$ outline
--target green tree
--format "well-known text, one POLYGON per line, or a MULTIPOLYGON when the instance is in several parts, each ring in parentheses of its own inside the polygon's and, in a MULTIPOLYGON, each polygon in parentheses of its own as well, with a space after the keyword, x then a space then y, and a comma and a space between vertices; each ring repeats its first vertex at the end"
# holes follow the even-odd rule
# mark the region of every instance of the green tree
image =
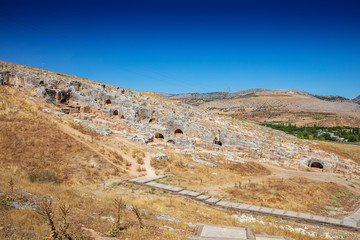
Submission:
POLYGON ((353 135, 349 135, 348 141, 351 142, 355 142, 356 141, 356 137, 353 135))

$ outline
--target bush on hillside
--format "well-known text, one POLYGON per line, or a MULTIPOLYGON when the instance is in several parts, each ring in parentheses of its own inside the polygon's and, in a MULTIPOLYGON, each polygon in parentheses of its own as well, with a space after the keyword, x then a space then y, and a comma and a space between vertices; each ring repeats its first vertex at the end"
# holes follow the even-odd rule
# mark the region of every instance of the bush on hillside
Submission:
POLYGON ((57 184, 61 182, 59 178, 53 173, 47 170, 45 171, 39 171, 33 172, 29 174, 29 178, 30 182, 48 183, 52 182, 57 184))

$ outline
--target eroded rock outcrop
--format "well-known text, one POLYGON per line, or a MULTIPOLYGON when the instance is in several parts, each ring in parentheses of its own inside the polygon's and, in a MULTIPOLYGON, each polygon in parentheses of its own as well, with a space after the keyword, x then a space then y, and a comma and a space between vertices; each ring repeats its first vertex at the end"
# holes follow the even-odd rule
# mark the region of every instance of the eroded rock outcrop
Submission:
POLYGON ((297 164, 308 165, 308 159, 321 159, 323 168, 334 166, 334 162, 339 162, 337 156, 321 151, 312 149, 298 142, 307 142, 281 132, 246 122, 239 122, 235 123, 213 114, 183 103, 175 102, 173 100, 163 99, 153 94, 138 92, 73 76, 25 66, 0 62, 0 84, 18 88, 33 89, 39 97, 44 98, 46 102, 57 105, 66 116, 73 116, 81 124, 105 135, 111 134, 112 128, 116 128, 117 124, 123 124, 136 131, 130 134, 125 133, 130 140, 146 144, 151 144, 156 142, 181 148, 191 149, 197 147, 210 150, 231 151, 237 154, 230 157, 235 161, 242 161, 242 158, 255 159, 262 159, 266 161, 275 161, 280 164, 297 164), (95 122, 101 125, 95 127, 95 122))

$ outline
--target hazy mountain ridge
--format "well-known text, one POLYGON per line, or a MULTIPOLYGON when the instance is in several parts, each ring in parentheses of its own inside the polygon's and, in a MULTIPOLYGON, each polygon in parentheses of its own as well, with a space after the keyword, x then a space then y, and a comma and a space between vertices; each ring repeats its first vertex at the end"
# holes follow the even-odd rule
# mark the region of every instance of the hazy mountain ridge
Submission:
POLYGON ((353 102, 360 104, 360 95, 352 99, 353 102))
POLYGON ((317 98, 326 101, 331 101, 335 102, 344 101, 351 101, 347 98, 343 97, 339 95, 321 95, 313 94, 300 90, 276 89, 257 88, 253 89, 243 90, 231 93, 232 92, 221 92, 199 93, 184 93, 178 94, 156 93, 163 97, 170 98, 176 100, 193 100, 208 99, 206 100, 230 99, 239 97, 254 93, 254 94, 259 93, 264 93, 264 95, 293 95, 308 96, 317 98))
POLYGON ((225 92, 203 93, 173 94, 163 95, 164 97, 207 109, 213 112, 240 118, 244 118, 256 121, 263 121, 270 119, 277 121, 291 121, 300 125, 305 125, 312 126, 315 124, 320 124, 320 126, 352 126, 356 127, 360 126, 360 105, 359 107, 360 97, 350 99, 337 95, 318 95, 299 90, 273 89, 258 88, 256 89, 251 89, 230 93, 225 92))

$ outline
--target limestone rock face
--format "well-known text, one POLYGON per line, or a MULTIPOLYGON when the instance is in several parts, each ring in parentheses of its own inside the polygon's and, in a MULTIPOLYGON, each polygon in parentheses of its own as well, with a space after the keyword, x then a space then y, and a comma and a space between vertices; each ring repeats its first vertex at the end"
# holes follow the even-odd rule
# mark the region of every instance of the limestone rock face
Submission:
MULTIPOLYGON (((205 125, 196 120, 209 119, 209 118, 216 119, 215 115, 194 108, 188 105, 177 105, 173 103, 162 102, 155 98, 149 96, 145 96, 140 93, 105 84, 88 81, 73 80, 69 75, 53 74, 53 72, 45 71, 32 72, 25 68, 23 70, 7 68, 1 72, 1 83, 14 86, 17 85, 24 87, 34 87, 38 95, 44 98, 47 102, 59 105, 71 102, 76 104, 87 105, 100 110, 102 114, 108 117, 114 117, 124 121, 128 125, 133 127, 140 133, 150 138, 160 134, 165 143, 173 144, 178 147, 187 148, 194 148, 195 144, 195 140, 210 144, 225 145, 234 145, 238 144, 243 140, 242 137, 236 134, 229 133, 226 128, 214 125, 205 125)), ((134 138, 135 141, 143 141, 138 138, 134 138)))
POLYGON ((166 160, 166 161, 170 160, 170 157, 165 154, 161 153, 157 153, 157 154, 152 156, 153 159, 162 160, 166 160))
POLYGON ((136 135, 133 136, 129 138, 131 141, 141 142, 139 143, 146 144, 146 140, 143 138, 136 135))
POLYGON ((0 74, 0 85, 4 85, 5 83, 5 82, 3 75, 5 74, 1 73, 0 74))
MULTIPOLYGON (((79 123, 104 135, 108 135, 115 131, 124 133, 128 139, 145 144, 160 144, 188 149, 200 148, 206 151, 234 151, 238 156, 229 155, 229 160, 241 162, 243 158, 260 160, 285 165, 289 162, 304 166, 308 166, 308 159, 315 158, 323 160, 317 162, 325 168, 336 165, 340 166, 338 157, 323 151, 315 150, 304 144, 308 142, 282 132, 271 129, 247 122, 238 121, 234 123, 231 118, 221 117, 192 106, 172 100, 162 98, 154 94, 138 92, 73 76, 0 61, 0 84, 25 89, 33 89, 39 97, 44 98, 46 102, 53 104, 60 108, 62 113, 56 112, 60 116, 73 116, 79 123), (121 129, 116 128, 121 125, 121 129)), ((196 161, 216 168, 216 164, 197 157, 196 161)))

